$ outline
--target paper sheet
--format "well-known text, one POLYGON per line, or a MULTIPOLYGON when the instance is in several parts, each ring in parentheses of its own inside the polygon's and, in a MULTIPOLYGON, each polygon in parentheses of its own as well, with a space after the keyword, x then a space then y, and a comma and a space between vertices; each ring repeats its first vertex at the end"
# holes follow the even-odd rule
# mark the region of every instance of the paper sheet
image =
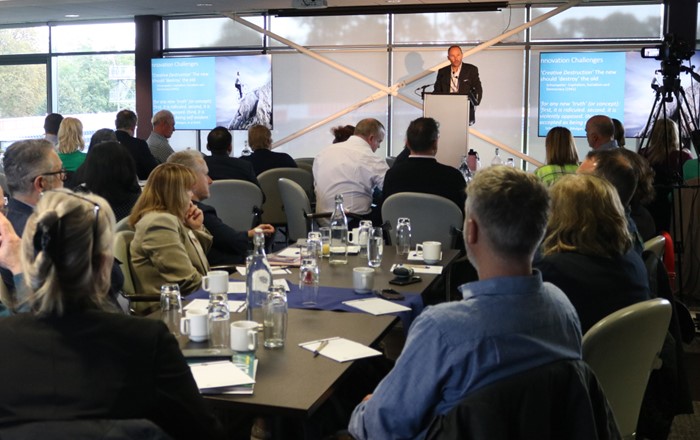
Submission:
MULTIPOLYGON (((184 310, 201 310, 208 311, 209 299, 194 299, 184 307, 184 310)), ((246 301, 228 300, 229 311, 233 312, 237 310, 242 307, 245 302, 246 301)))
MULTIPOLYGON (((421 251, 416 251, 414 250, 409 252, 407 259, 409 261, 416 261, 423 262, 423 252, 421 251)), ((440 254, 440 261, 442 258, 442 251, 440 254)))
MULTIPOLYGON (((278 268, 273 267, 271 270, 273 276, 276 275, 284 275, 291 274, 290 270, 286 268, 278 268)), ((236 271, 241 275, 245 277, 246 275, 246 268, 243 266, 236 266, 236 271)))
POLYGON ((408 264, 393 264, 390 270, 393 271, 397 267, 404 267, 413 269, 415 274, 436 274, 438 275, 442 273, 443 266, 435 265, 408 264))
POLYGON ((345 301, 342 303, 374 315, 380 315, 405 311, 410 311, 410 308, 381 298, 367 298, 355 300, 345 301))
POLYGON ((328 345, 321 350, 319 354, 326 357, 334 360, 338 362, 344 362, 369 357, 378 356, 382 353, 365 345, 343 338, 337 337, 334 337, 301 343, 298 346, 313 353, 316 348, 319 347, 324 340, 328 340, 328 345))
POLYGON ((190 365, 191 372, 199 389, 206 389, 226 387, 255 383, 255 380, 243 372, 234 364, 230 361, 218 361, 214 362, 196 363, 190 365))
MULTIPOLYGON (((242 281, 234 281, 229 283, 229 293, 241 293, 246 294, 246 283, 242 281)), ((286 279, 273 279, 273 285, 283 286, 286 292, 290 291, 289 285, 286 279)))

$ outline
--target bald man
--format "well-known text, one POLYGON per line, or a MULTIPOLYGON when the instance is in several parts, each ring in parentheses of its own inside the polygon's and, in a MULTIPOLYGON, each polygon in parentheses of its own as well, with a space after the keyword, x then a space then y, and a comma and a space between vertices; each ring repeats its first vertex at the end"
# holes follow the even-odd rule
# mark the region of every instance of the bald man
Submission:
POLYGON ((608 150, 618 148, 618 145, 615 139, 615 129, 612 119, 604 115, 595 115, 588 120, 585 127, 586 135, 589 146, 594 150, 608 150))

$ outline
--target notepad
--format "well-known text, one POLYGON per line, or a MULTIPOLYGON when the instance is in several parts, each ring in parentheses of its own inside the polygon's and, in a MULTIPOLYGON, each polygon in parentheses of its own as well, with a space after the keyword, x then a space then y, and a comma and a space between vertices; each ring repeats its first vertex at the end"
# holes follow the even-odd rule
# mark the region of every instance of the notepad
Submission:
POLYGON ((374 315, 381 315, 406 311, 410 311, 410 308, 396 303, 379 298, 367 298, 355 300, 345 301, 342 303, 374 315))
POLYGON ((214 362, 208 362, 191 364, 190 367, 192 374, 199 389, 203 392, 213 392, 217 389, 243 385, 255 383, 255 380, 245 373, 231 361, 218 361, 214 362))
MULTIPOLYGON (((209 303, 209 299, 194 299, 184 307, 184 310, 204 310, 204 311, 208 310, 209 303)), ((228 302, 229 310, 232 311, 238 310, 246 301, 230 300, 228 302)))
POLYGON ((299 345, 300 347, 311 352, 308 356, 313 356, 313 352, 320 346, 322 342, 327 340, 328 344, 318 353, 323 356, 334 360, 338 362, 344 362, 369 357, 380 356, 382 353, 365 345, 344 338, 336 337, 332 337, 301 343, 299 345))

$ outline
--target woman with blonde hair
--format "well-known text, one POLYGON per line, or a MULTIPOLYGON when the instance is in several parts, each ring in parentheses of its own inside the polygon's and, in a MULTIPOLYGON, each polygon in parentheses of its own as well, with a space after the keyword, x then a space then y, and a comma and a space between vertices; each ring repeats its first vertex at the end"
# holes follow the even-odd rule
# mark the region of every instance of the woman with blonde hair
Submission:
POLYGON ((80 165, 85 161, 86 154, 82 152, 86 146, 83 137, 83 125, 79 119, 71 117, 65 117, 59 127, 58 136, 58 145, 57 143, 58 154, 66 171, 73 172, 77 170, 80 165))
MULTIPOLYGON (((27 438, 38 429, 29 423, 37 421, 65 421, 63 428, 98 432, 101 419, 114 420, 112 429, 145 428, 155 432, 154 423, 175 439, 220 438, 219 426, 207 409, 175 339, 162 321, 131 317, 114 311, 108 299, 113 253, 114 217, 108 203, 97 195, 82 196, 63 189, 45 192, 28 220, 22 239, 20 268, 10 267, 15 273, 22 272, 28 292, 29 312, 0 319, 0 351, 12 355, 12 362, 0 362, 0 374, 8 378, 0 389, 3 409, 0 413, 0 427, 5 435, 9 429, 18 438, 27 438)), ((8 233, 7 220, 0 215, 1 230, 8 233)))
POLYGON ((135 234, 130 246, 131 265, 136 292, 148 294, 158 294, 163 284, 178 284, 182 294, 188 294, 199 288, 202 276, 206 274, 209 267, 206 254, 212 243, 212 237, 203 225, 203 214, 191 201, 191 191, 196 182, 196 177, 193 171, 182 165, 171 163, 166 163, 158 166, 152 171, 146 184, 129 217, 129 224, 135 228, 135 234))
POLYGON ((593 175, 576 174, 561 177, 550 189, 551 210, 542 250, 543 257, 536 266, 542 273, 543 279, 556 285, 568 296, 578 312, 583 333, 608 314, 627 306, 650 298, 646 269, 641 258, 632 248, 632 238, 627 228, 625 213, 616 190, 608 181, 593 175))
POLYGON ((546 157, 546 164, 535 171, 535 173, 542 181, 545 185, 549 186, 563 175, 575 173, 579 165, 579 160, 573 136, 570 130, 564 127, 553 127, 547 134, 545 141, 546 157))

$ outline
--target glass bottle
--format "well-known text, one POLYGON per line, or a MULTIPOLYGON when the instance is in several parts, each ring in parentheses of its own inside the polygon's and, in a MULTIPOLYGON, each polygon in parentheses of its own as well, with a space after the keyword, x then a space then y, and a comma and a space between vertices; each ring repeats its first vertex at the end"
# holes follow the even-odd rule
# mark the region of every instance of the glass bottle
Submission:
POLYGON ((409 218, 398 218, 398 223, 396 231, 396 247, 398 256, 407 256, 410 251, 411 247, 411 226, 409 218))
POLYGON ((254 250, 247 268, 246 275, 246 297, 247 313, 246 318, 250 321, 262 322, 262 317, 261 308, 266 298, 272 283, 272 273, 265 254, 264 245, 265 241, 263 231, 257 227, 254 232, 254 250))
POLYGON ((497 148, 495 150, 495 155, 491 162, 491 165, 494 166, 500 165, 504 165, 503 159, 500 156, 500 150, 501 149, 497 148))
POLYGON ((470 149, 468 153, 467 163, 470 170, 472 174, 476 172, 477 170, 481 168, 480 159, 478 154, 475 150, 471 149, 470 149))
POLYGON ((344 211, 343 202, 343 197, 340 193, 335 196, 335 207, 330 220, 331 237, 330 244, 330 264, 347 264, 348 227, 347 219, 344 211))
POLYGON ((249 146, 247 140, 245 140, 244 143, 244 147, 241 153, 241 157, 246 156, 250 156, 252 153, 252 151, 249 146))
POLYGON ((510 156, 507 160, 506 165, 512 168, 515 168, 515 163, 513 158, 511 157, 510 156))

